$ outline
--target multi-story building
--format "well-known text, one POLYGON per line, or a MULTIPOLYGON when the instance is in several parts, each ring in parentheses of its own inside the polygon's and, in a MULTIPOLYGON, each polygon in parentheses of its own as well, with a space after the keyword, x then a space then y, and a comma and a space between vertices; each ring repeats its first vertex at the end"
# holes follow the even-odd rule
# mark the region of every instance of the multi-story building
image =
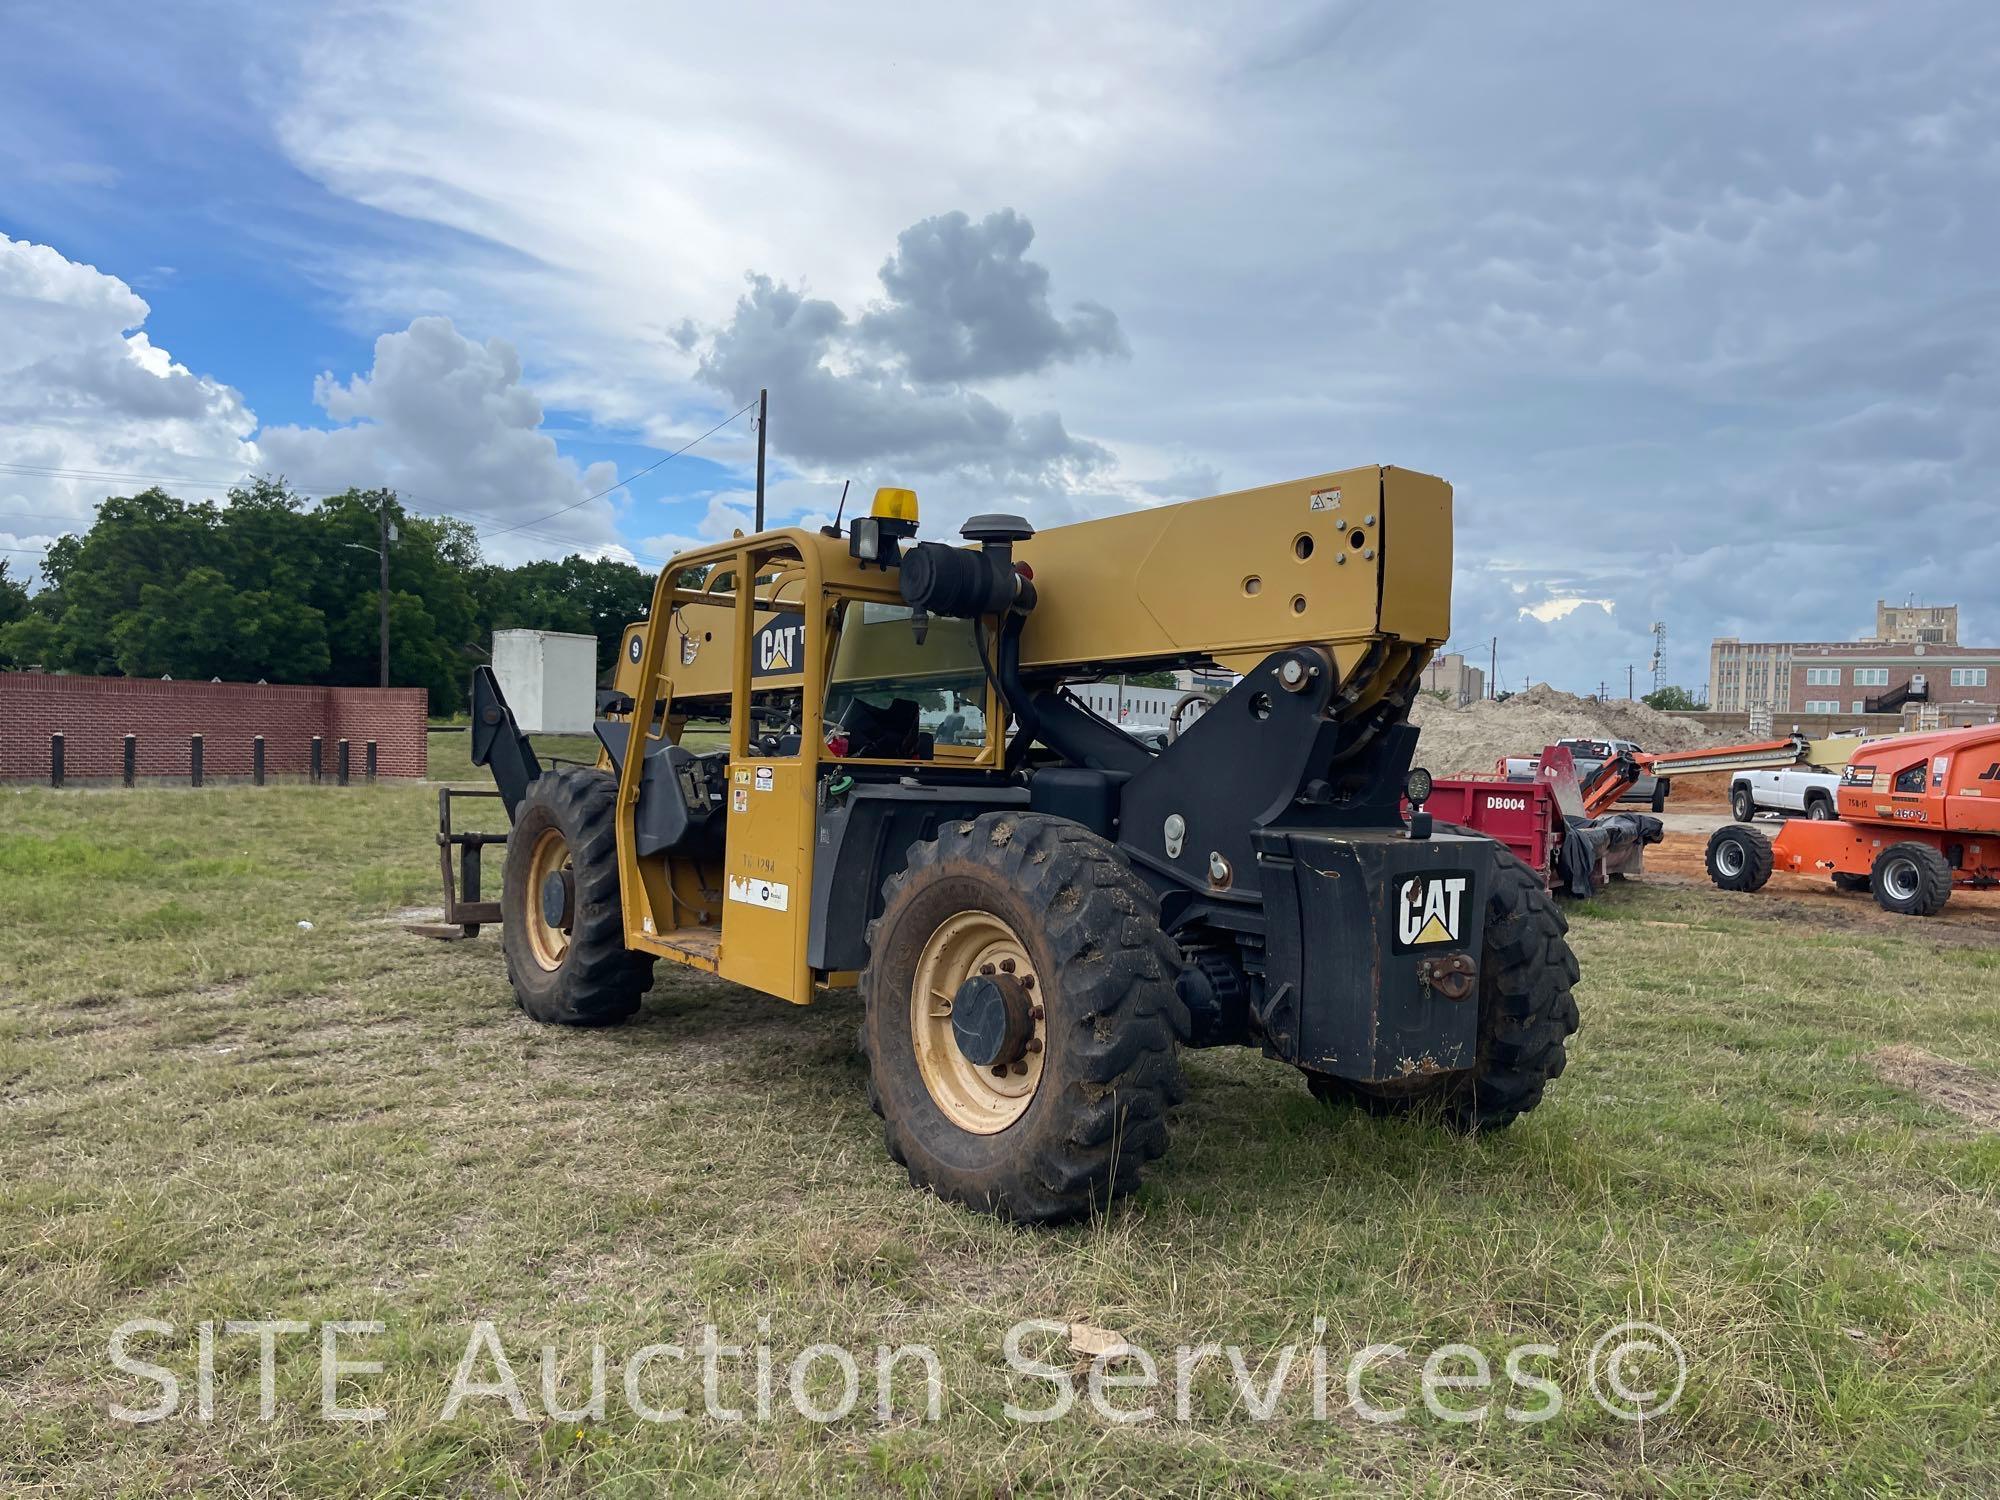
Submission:
POLYGON ((1896 710, 1921 701, 1943 707, 2000 708, 2000 648, 1959 646, 1957 606, 1893 606, 1877 601, 1876 638, 1850 642, 1744 642, 1732 637, 1716 639, 1711 645, 1710 699, 1717 711, 1744 712, 1761 708, 1811 714, 1853 714, 1896 710))
POLYGON ((1486 678, 1485 670, 1468 664, 1461 653, 1448 653, 1433 657, 1424 669, 1422 687, 1427 692, 1444 692, 1455 706, 1463 707, 1484 697, 1486 678))
POLYGON ((1956 646, 1958 642, 1958 605, 1924 606, 1911 605, 1893 606, 1877 599, 1874 639, 1885 642, 1924 643, 1934 645, 1956 646))

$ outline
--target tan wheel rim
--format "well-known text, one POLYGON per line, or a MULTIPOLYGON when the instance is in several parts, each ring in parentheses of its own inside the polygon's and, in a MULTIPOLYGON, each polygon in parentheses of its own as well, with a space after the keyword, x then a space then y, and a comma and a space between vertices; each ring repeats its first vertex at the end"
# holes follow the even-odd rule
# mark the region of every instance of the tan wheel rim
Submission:
POLYGON ((1014 1124, 1029 1107, 1043 1076, 1048 1028, 1037 1020, 1028 1050, 1018 1061, 995 1068, 974 1064, 960 1051, 952 1025, 953 999, 967 979, 979 974, 1009 973, 1026 987, 1040 1009, 1039 977, 1020 938, 1005 921, 987 912, 960 912, 942 923, 927 940, 919 957, 911 999, 911 1024, 916 1061, 930 1097, 953 1125, 974 1134, 995 1134, 1014 1124))
POLYGON ((570 934, 545 920, 542 893, 546 883, 551 876, 571 868, 569 850, 560 829, 548 828, 539 835, 532 852, 528 872, 528 890, 522 903, 530 948, 537 963, 545 970, 553 971, 560 968, 569 946, 570 934))

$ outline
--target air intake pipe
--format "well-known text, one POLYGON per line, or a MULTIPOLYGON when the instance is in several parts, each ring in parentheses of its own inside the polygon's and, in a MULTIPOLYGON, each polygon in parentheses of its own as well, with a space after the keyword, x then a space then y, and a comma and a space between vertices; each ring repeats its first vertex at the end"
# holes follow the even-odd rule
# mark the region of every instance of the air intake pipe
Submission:
POLYGON ((1012 555, 1012 544, 1033 536, 1033 529, 1021 518, 1009 515, 979 515, 965 523, 960 534, 981 545, 977 551, 934 542, 922 542, 903 550, 900 568, 900 592, 912 609, 912 620, 918 642, 924 641, 929 614, 961 619, 1024 614, 1034 607, 1036 596, 1031 576, 1016 568, 1012 555))

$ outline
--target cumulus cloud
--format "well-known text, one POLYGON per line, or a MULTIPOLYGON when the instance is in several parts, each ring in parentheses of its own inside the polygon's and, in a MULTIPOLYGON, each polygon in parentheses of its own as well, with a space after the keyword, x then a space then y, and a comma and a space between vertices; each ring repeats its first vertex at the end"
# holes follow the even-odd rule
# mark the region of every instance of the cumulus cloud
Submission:
MULTIPOLYGON (((474 514, 503 525, 534 521, 614 483, 615 467, 605 462, 581 471, 542 429, 543 404, 523 380, 522 365, 512 345, 497 337, 480 344, 461 335, 448 318, 417 317, 407 329, 377 338, 371 370, 344 381, 323 373, 314 385, 315 400, 336 427, 268 427, 258 437, 264 463, 297 484, 315 489, 382 485, 407 493, 415 507, 474 514)), ((619 540, 610 507, 590 505, 563 515, 562 530, 581 546, 609 546, 619 540)))
POLYGON ((1609 615, 1615 612, 1615 603, 1612 599, 1571 596, 1559 596, 1521 607, 1519 614, 1525 618, 1531 618, 1545 624, 1565 620, 1582 607, 1593 606, 1609 615))
POLYGON ((1576 0, 1452 11, 1337 0, 1228 11, 1194 1, 1021 0, 999 28, 980 12, 935 6, 917 15, 772 0, 753 55, 737 46, 735 16, 611 0, 599 26, 563 28, 526 3, 389 0, 265 24, 256 61, 274 141, 310 181, 406 232, 390 249, 326 242, 312 264, 374 328, 437 310, 514 337, 548 402, 665 439, 720 386, 743 401, 770 384, 779 460, 875 483, 937 464, 935 487, 999 504, 1030 496, 1041 520, 1383 459, 1446 475, 1458 491, 1458 633, 1565 684, 1594 686, 1650 654, 1649 623, 1667 620, 1674 678, 1699 683, 1711 634, 1836 637, 1866 626, 1877 595, 1960 599, 1969 635, 2000 637, 1990 500, 2000 482, 2000 304, 1990 264, 2000 236, 1999 9, 1971 0, 1890 9, 1864 0, 1701 0, 1645 11, 1576 0), (1570 597, 1615 601, 1545 622, 1521 610, 1570 597), (926 217, 951 204, 1012 205, 1020 215, 926 217), (840 77, 842 88, 799 90, 799 76, 840 77))
MULTIPOLYGON (((382 485, 397 488, 414 508, 469 516, 484 530, 537 519, 615 482, 612 464, 582 468, 559 453, 514 349, 504 340, 467 340, 444 318, 424 317, 377 340, 371 370, 343 379, 323 373, 313 391, 332 426, 263 428, 241 394, 223 381, 189 371, 142 331, 150 307, 124 280, 68 259, 52 248, 0 236, 0 504, 0 542, 18 567, 58 535, 87 527, 97 499, 154 482, 189 499, 214 498, 250 472, 278 472, 307 493, 382 485)), ((597 503, 488 545, 505 558, 551 551, 551 534, 592 555, 627 556, 611 506, 597 503)))
POLYGON ((151 310, 126 282, 42 246, 0 235, 0 546, 24 549, 10 554, 17 572, 26 572, 36 550, 64 532, 87 525, 93 505, 111 482, 98 475, 233 475, 253 462, 255 418, 239 393, 228 385, 192 372, 152 343, 142 328, 151 310))
MULTIPOLYGON (((726 491, 707 496, 704 510, 693 535, 666 533, 646 538, 640 545, 649 554, 665 559, 713 542, 726 540, 738 532, 749 533, 753 528, 754 492, 726 491)), ((767 487, 767 503, 775 498, 767 487)), ((790 509, 780 501, 780 508, 790 509)))
POLYGON ((851 319, 841 306, 755 272, 728 322, 709 336, 697 371, 701 378, 742 402, 771 389, 778 446, 794 462, 838 471, 859 466, 911 476, 934 476, 988 493, 1060 494, 1078 489, 1109 469, 1113 456, 1103 445, 1073 435, 1053 410, 1016 414, 971 386, 980 380, 1028 373, 1091 355, 1124 350, 1115 315, 1101 307, 1084 307, 1065 322, 1049 305, 1047 270, 1024 257, 1034 231, 1023 217, 1005 209, 974 225, 962 212, 929 218, 907 229, 880 274, 887 296, 851 319))
POLYGON ((934 216, 903 230, 896 250, 877 273, 889 297, 861 316, 856 332, 861 342, 900 357, 909 376, 917 382, 958 382, 1039 372, 1055 363, 1094 354, 1108 356, 1130 354, 1115 313, 1098 303, 1078 302, 1068 318, 1059 318, 1049 301, 1047 268, 1025 257, 1035 233, 1027 218, 1004 208, 974 224, 962 210, 934 216))

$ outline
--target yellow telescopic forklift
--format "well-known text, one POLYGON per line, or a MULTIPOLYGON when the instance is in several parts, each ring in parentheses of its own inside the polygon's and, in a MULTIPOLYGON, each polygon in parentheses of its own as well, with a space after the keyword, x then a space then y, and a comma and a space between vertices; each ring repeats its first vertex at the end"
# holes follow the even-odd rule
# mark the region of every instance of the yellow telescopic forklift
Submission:
POLYGON ((1034 1223, 1072 1218, 1130 1189, 1167 1144, 1167 1112, 1182 1098, 1181 1047, 1248 1044, 1303 1070, 1315 1095, 1387 1114, 1424 1109, 1455 1128, 1497 1129, 1538 1104, 1578 1021, 1564 920, 1536 875, 1492 841, 1432 823, 1406 711, 1426 661, 1447 637, 1452 566, 1450 486, 1414 471, 1367 467, 1037 532, 1015 515, 979 515, 962 527, 963 546, 919 538, 916 496, 889 489, 851 526, 744 534, 676 557, 660 576, 648 619, 625 630, 614 684, 599 693, 598 766, 542 769, 487 668, 473 680, 473 759, 493 772, 498 792, 443 794, 440 836, 448 923, 498 923, 517 1000, 535 1020, 577 1026, 613 1025, 633 1015, 661 960, 712 973, 798 1005, 859 980, 870 1094, 890 1153, 915 1183, 971 1207, 1034 1223), (1119 673, 1201 667, 1239 674, 1237 684, 1160 749, 1093 713, 1065 685, 1119 673), (479 848, 500 836, 451 831, 452 796, 499 795, 510 816, 501 899, 478 899, 479 848), (728 747, 701 753, 680 743, 688 721, 727 719, 728 747))

